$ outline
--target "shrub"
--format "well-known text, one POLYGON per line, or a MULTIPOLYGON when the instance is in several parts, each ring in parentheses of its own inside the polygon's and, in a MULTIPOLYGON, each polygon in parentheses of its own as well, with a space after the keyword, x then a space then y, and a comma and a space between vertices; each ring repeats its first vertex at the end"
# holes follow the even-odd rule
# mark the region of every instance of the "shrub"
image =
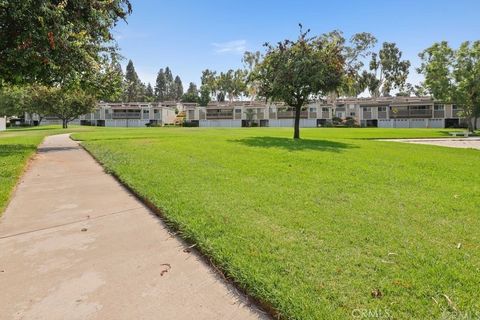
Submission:
POLYGON ((337 125, 342 124, 342 119, 338 117, 333 117, 332 120, 333 125, 337 125))
POLYGON ((192 121, 188 121, 184 120, 183 125, 182 123, 183 127, 199 127, 199 122, 194 120, 192 121))
POLYGON ((347 117, 345 120, 344 124, 349 127, 353 127, 357 125, 356 124, 355 119, 351 117, 347 117))
POLYGON ((321 126, 323 127, 333 127, 333 123, 329 121, 326 122, 326 123, 321 126))

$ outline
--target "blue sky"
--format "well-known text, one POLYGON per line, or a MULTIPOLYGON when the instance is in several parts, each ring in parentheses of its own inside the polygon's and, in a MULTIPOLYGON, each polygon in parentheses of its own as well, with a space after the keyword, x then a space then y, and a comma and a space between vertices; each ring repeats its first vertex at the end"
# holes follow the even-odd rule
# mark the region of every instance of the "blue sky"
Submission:
MULTIPOLYGON (((480 40, 480 0, 345 0, 339 1, 275 0, 245 0, 239 1, 199 0, 181 1, 132 0, 133 12, 126 24, 122 22, 113 31, 121 50, 121 54, 126 58, 123 65, 131 58, 142 81, 154 83, 156 74, 161 67, 170 66, 174 74, 179 74, 186 88, 191 80, 199 85, 201 71, 207 68, 220 71, 241 67, 242 52, 246 50, 252 51, 261 50, 264 42, 274 42, 287 38, 293 39, 297 36, 299 21, 316 35, 336 29, 342 30, 347 37, 358 32, 372 32, 381 43, 385 41, 395 42, 414 66, 418 65, 418 53, 437 41, 446 40, 454 46, 465 40, 480 40)), ((412 67, 409 80, 415 84, 420 78, 412 67)))

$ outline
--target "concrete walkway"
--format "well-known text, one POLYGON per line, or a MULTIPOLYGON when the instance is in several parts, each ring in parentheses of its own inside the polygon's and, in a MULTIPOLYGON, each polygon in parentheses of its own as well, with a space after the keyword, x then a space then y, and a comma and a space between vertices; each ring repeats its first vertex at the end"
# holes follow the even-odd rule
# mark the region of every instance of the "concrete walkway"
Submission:
POLYGON ((169 233, 161 221, 102 169, 88 154, 66 135, 50 136, 45 140, 21 181, 11 202, 0 221, 0 319, 244 319, 266 318, 263 314, 247 304, 244 298, 218 276, 181 242, 169 233))
POLYGON ((439 146, 459 148, 467 148, 480 149, 480 138, 473 137, 469 138, 444 138, 422 139, 383 139, 380 141, 388 141, 408 143, 421 144, 434 145, 439 146))

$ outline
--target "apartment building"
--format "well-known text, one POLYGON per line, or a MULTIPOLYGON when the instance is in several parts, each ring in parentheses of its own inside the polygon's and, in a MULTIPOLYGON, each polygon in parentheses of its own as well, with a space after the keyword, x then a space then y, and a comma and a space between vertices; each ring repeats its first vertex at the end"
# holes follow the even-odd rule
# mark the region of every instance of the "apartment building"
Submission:
POLYGON ((334 108, 333 107, 335 116, 340 118, 351 117, 355 119, 356 123, 362 126, 368 126, 388 128, 439 128, 454 127, 462 125, 463 120, 460 116, 460 111, 455 105, 442 103, 434 100, 430 97, 383 97, 375 99, 369 98, 343 99, 338 100, 334 108))
MULTIPOLYGON (((455 105, 445 104, 435 101, 430 97, 384 97, 380 98, 354 98, 338 99, 333 105, 322 101, 309 103, 301 112, 300 127, 311 127, 326 126, 339 118, 344 120, 350 118, 359 126, 365 126, 391 128, 440 128, 461 126, 463 122, 459 114, 459 110, 455 105)), ((284 104, 270 104, 258 102, 240 102, 222 103, 214 102, 205 107, 190 104, 184 108, 186 113, 186 121, 201 127, 244 127, 250 125, 276 127, 292 127, 295 115, 293 110, 284 104)))
MULTIPOLYGON (((96 107, 92 113, 83 115, 71 122, 71 124, 84 125, 114 127, 144 127, 148 125, 158 125, 173 124, 176 116, 175 110, 177 102, 166 102, 164 103, 101 103, 96 107)), ((61 120, 54 116, 45 116, 39 124, 42 125, 61 124, 61 120)), ((33 115, 30 119, 29 115, 25 115, 25 121, 33 121, 38 123, 40 119, 38 115, 33 115)))
MULTIPOLYGON (((237 101, 232 103, 224 102, 212 102, 206 107, 195 106, 190 105, 185 107, 186 117, 186 121, 196 124, 201 127, 244 127, 254 125, 264 127, 286 127, 293 126, 294 120, 294 112, 284 104, 270 104, 254 101, 237 101)), ((300 123, 302 127, 318 127, 317 120, 323 116, 327 119, 332 119, 331 109, 327 109, 316 103, 313 103, 308 105, 304 111, 301 111, 301 116, 300 123)))

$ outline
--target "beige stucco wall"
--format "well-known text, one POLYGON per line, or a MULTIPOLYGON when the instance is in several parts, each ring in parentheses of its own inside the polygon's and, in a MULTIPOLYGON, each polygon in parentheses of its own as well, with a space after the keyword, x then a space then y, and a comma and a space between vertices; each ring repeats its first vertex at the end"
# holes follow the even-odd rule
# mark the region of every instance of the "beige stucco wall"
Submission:
POLYGON ((173 124, 175 120, 176 116, 175 112, 173 109, 167 108, 162 108, 162 122, 165 124, 173 124))
POLYGON ((6 129, 6 118, 4 117, 0 117, 0 131, 5 131, 6 129))

